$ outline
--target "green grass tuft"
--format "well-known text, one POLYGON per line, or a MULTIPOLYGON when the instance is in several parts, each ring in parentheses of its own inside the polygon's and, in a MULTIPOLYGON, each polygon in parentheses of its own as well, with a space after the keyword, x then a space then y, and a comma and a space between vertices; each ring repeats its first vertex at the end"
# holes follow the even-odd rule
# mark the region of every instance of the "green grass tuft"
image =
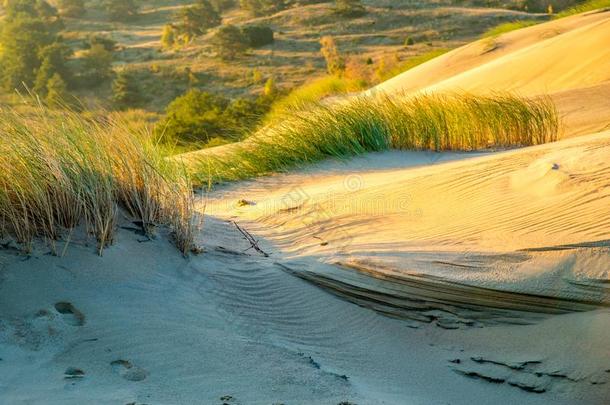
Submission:
POLYGON ((510 95, 498 95, 483 97, 464 94, 460 95, 423 95, 414 97, 360 96, 331 103, 317 103, 308 107, 287 112, 243 142, 215 151, 203 151, 192 171, 195 181, 203 183, 238 180, 287 170, 296 166, 319 161, 328 157, 343 158, 371 151, 380 151, 392 148, 415 150, 473 150, 534 145, 555 140, 559 124, 555 106, 547 97, 532 100, 510 95))
POLYGON ((609 8, 610 6, 610 0, 589 0, 584 2, 554 15, 555 19, 561 18, 573 15, 595 10, 609 8))
POLYGON ((531 26, 544 22, 540 20, 521 20, 500 24, 488 30, 482 34, 481 38, 493 38, 512 31, 531 26))
POLYGON ((166 224, 172 227, 176 244, 184 254, 190 249, 192 242, 192 189, 184 168, 162 156, 148 134, 134 134, 121 122, 112 118, 86 118, 75 112, 50 110, 40 105, 34 105, 22 112, 9 108, 0 108, 0 132, 3 138, 0 147, 0 235, 13 237, 26 253, 30 251, 35 238, 40 237, 46 240, 55 254, 62 254, 69 242, 74 228, 82 224, 97 239, 100 255, 104 248, 113 242, 119 208, 142 221, 144 230, 148 231, 156 224, 166 224), (58 250, 58 242, 62 239, 64 248, 58 250))

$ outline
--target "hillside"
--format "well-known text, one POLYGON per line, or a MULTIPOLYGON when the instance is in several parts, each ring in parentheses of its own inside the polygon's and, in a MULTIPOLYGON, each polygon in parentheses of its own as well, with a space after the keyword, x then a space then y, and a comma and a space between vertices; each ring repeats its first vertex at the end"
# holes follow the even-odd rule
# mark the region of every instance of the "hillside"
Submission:
MULTIPOLYGON (((480 7, 469 1, 456 4, 449 0, 437 2, 385 1, 365 1, 367 14, 356 18, 339 18, 333 12, 333 4, 329 2, 307 5, 295 5, 270 16, 252 17, 238 8, 223 13, 223 22, 238 25, 268 25, 274 30, 276 39, 272 45, 253 50, 233 61, 220 61, 210 43, 210 33, 177 50, 163 51, 160 41, 163 26, 173 21, 175 12, 193 2, 157 0, 143 3, 139 15, 126 22, 110 22, 104 13, 92 6, 82 18, 66 18, 66 37, 77 50, 85 38, 92 34, 105 36, 117 42, 118 50, 115 55, 115 69, 133 71, 150 100, 142 106, 153 111, 162 111, 168 102, 191 87, 235 97, 260 94, 266 79, 273 76, 279 87, 288 90, 298 86, 310 79, 326 75, 326 66, 320 51, 319 39, 326 34, 335 37, 341 52, 355 57, 371 74, 382 65, 388 67, 417 55, 425 54, 433 50, 453 48, 472 40, 488 29, 500 23, 525 18, 532 18, 531 14, 506 9, 480 7), (406 38, 413 38, 415 45, 405 46, 406 38), (370 57, 374 63, 371 67, 364 64, 370 57)), ((109 99, 111 89, 107 85, 94 92, 86 91, 78 93, 80 97, 109 99)), ((534 18, 546 18, 543 14, 534 18)))

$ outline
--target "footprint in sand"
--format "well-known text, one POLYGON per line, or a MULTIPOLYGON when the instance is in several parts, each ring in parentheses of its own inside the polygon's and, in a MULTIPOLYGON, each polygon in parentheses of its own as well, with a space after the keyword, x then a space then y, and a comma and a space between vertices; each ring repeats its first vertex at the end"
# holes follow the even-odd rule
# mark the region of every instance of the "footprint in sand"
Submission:
POLYGON ((69 367, 64 373, 64 378, 68 380, 75 380, 84 378, 85 374, 85 372, 81 369, 73 367, 69 367))
POLYGON ((85 322, 85 318, 84 314, 77 309, 72 303, 68 302, 59 302, 54 305, 57 312, 61 314, 64 321, 69 324, 75 326, 83 326, 85 322))
POLYGON ((126 360, 119 359, 112 362, 111 363, 114 372, 118 374, 125 379, 131 381, 140 381, 144 380, 147 376, 147 371, 139 367, 134 366, 132 363, 126 360))

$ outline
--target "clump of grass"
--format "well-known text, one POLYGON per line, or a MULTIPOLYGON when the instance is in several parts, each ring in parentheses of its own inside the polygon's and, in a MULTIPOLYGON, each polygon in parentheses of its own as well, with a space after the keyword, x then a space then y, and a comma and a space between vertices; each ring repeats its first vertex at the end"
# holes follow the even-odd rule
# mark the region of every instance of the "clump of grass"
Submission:
POLYGON ((554 15, 555 20, 556 19, 565 17, 590 11, 605 9, 610 7, 610 0, 589 0, 582 3, 576 5, 572 7, 554 15))
POLYGON ((467 94, 441 95, 432 94, 412 97, 380 95, 372 96, 359 96, 329 104, 318 103, 307 108, 288 112, 257 132, 245 141, 219 153, 203 152, 194 172, 195 178, 202 183, 210 179, 216 182, 238 180, 290 169, 295 166, 318 161, 330 157, 343 158, 371 151, 380 151, 392 148, 416 150, 473 150, 534 145, 555 140, 559 124, 556 110, 549 98, 527 99, 511 95, 499 95, 480 97, 467 94))
POLYGON ((494 38, 501 35, 512 31, 531 26, 538 24, 542 22, 541 20, 521 20, 500 24, 488 30, 482 34, 481 38, 494 38))
POLYGON ((0 172, 0 223, 3 235, 12 236, 26 252, 31 251, 34 238, 41 237, 47 240, 54 253, 58 255, 57 242, 62 239, 67 247, 73 229, 82 224, 86 227, 87 233, 96 236, 100 255, 104 248, 113 242, 119 208, 142 222, 144 231, 151 232, 154 225, 165 224, 172 226, 177 245, 183 253, 187 253, 193 240, 182 235, 192 235, 191 222, 184 219, 192 215, 192 189, 185 171, 180 169, 176 162, 164 159, 147 134, 130 132, 124 123, 112 118, 86 118, 73 111, 51 111, 40 105, 35 105, 23 112, 10 108, 0 108, 0 172))

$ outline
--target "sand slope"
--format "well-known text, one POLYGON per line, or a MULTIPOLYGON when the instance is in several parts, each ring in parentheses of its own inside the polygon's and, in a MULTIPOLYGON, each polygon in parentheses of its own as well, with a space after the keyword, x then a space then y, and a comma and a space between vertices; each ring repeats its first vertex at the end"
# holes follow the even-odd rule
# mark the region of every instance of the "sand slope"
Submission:
POLYGON ((47 256, 42 248, 29 259, 3 250, 0 255, 0 402, 10 404, 223 404, 338 404, 344 401, 367 405, 442 404, 470 404, 475 397, 480 403, 566 404, 577 403, 602 404, 607 397, 610 375, 603 370, 610 367, 606 349, 610 312, 604 310, 558 316, 529 326, 497 326, 492 328, 447 330, 385 317, 337 298, 285 272, 276 262, 284 262, 281 253, 262 240, 261 245, 271 256, 267 258, 246 251, 248 245, 230 223, 208 219, 203 235, 206 254, 184 260, 163 237, 143 243, 141 237, 123 229, 117 234, 121 244, 108 249, 103 258, 96 257, 93 247, 81 246, 79 238, 65 259, 47 256), (70 303, 75 316, 56 303, 70 303))
POLYGON ((405 166, 426 163, 442 155, 427 153, 395 153, 374 155, 354 161, 341 174, 336 171, 341 165, 328 163, 311 172, 264 179, 226 191, 209 202, 208 207, 210 214, 250 221, 255 232, 271 239, 294 258, 310 258, 326 263, 341 264, 383 277, 427 276, 492 289, 610 305, 610 165, 610 131, 535 147, 478 157, 461 154, 461 160, 412 168, 405 166), (392 159, 403 164, 401 169, 372 169, 377 161, 387 161, 392 159), (250 199, 255 205, 235 207, 238 198, 250 199))
POLYGON ((533 26, 504 34, 495 38, 486 38, 464 46, 406 72, 375 87, 374 91, 392 92, 397 91, 410 91, 426 89, 460 89, 472 91, 505 90, 516 90, 525 96, 593 85, 610 79, 608 72, 610 52, 605 44, 610 31, 610 11, 586 13, 533 26))
POLYGON ((607 45, 607 39, 610 35, 610 11, 597 11, 569 17, 510 32, 495 38, 487 38, 464 46, 406 72, 373 88, 371 92, 399 93, 426 92, 458 92, 465 91, 479 94, 508 91, 527 96, 550 95, 556 104, 565 124, 564 136, 580 135, 603 130, 610 124, 609 92, 610 80, 610 50, 607 45))

